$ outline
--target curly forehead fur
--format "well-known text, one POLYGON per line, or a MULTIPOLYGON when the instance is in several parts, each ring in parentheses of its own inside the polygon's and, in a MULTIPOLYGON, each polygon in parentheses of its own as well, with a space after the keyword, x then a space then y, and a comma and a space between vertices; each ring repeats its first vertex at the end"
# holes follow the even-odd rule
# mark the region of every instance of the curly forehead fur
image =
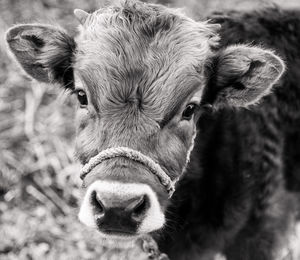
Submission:
POLYGON ((75 72, 93 94, 95 107, 103 113, 114 110, 118 105, 122 110, 125 103, 136 103, 155 120, 160 120, 162 115, 173 110, 195 89, 195 85, 201 86, 203 79, 202 70, 205 59, 209 56, 211 47, 217 43, 217 37, 215 31, 219 26, 202 22, 197 22, 187 17, 177 10, 173 10, 162 6, 134 1, 123 1, 114 7, 104 8, 90 14, 80 29, 80 34, 77 39, 78 47, 76 58, 75 72))

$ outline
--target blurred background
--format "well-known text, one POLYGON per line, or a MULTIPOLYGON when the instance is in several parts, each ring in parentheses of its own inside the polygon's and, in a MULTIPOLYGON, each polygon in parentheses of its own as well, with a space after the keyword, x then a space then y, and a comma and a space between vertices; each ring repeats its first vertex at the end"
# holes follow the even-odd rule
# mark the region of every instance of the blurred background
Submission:
MULTIPOLYGON (((98 243, 97 233, 89 230, 79 223, 76 216, 78 209, 80 193, 79 164, 73 161, 74 125, 74 112, 77 105, 74 98, 54 87, 38 83, 29 79, 9 56, 4 39, 5 31, 14 24, 38 22, 59 24, 68 29, 71 34, 75 34, 78 23, 73 15, 73 8, 80 8, 90 12, 110 3, 110 1, 98 0, 0 0, 0 259, 100 259, 104 249, 98 243)), ((185 7, 187 13, 199 19, 204 17, 213 10, 234 9, 251 9, 276 4, 286 8, 300 7, 300 0, 278 0, 272 1, 250 0, 246 1, 230 0, 165 0, 157 1, 153 0, 170 6, 185 7)))

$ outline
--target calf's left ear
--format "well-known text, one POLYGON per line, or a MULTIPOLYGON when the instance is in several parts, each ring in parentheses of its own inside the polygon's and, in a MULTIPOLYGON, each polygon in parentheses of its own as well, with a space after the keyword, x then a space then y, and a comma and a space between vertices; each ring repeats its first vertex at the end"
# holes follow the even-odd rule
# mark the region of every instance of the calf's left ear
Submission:
POLYGON ((202 103, 206 104, 210 104, 217 108, 228 106, 246 107, 259 101, 261 98, 269 93, 275 83, 279 80, 285 69, 285 65, 281 58, 274 54, 272 51, 263 49, 258 47, 252 47, 245 45, 234 45, 217 52, 206 67, 206 71, 208 79, 203 95, 202 103))

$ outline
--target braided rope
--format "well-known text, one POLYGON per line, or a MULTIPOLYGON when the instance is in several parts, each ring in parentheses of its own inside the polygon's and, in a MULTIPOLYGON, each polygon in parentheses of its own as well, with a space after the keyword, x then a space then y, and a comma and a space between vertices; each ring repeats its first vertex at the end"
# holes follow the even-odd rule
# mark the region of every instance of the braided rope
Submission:
POLYGON ((121 157, 125 157, 132 160, 140 163, 148 167, 151 172, 158 177, 161 183, 166 189, 170 197, 172 196, 175 190, 175 186, 177 179, 173 181, 171 179, 164 171, 159 164, 149 157, 138 151, 127 147, 113 147, 102 151, 98 154, 90 159, 88 163, 83 166, 80 176, 81 179, 84 179, 87 174, 96 166, 104 161, 112 158, 121 157))

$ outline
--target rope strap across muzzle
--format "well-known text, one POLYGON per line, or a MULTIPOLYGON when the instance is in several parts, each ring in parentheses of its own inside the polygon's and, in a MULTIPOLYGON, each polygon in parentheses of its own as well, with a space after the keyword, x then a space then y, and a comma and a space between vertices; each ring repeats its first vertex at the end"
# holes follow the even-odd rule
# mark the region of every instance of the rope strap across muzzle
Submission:
POLYGON ((88 163, 84 165, 81 172, 80 177, 83 180, 88 173, 96 166, 106 160, 118 157, 124 157, 140 163, 146 166, 153 174, 157 176, 161 183, 166 189, 170 197, 172 196, 175 190, 175 186, 177 179, 172 181, 171 179, 160 166, 160 165, 148 156, 136 150, 126 147, 113 147, 102 151, 98 154, 90 159, 88 163))

